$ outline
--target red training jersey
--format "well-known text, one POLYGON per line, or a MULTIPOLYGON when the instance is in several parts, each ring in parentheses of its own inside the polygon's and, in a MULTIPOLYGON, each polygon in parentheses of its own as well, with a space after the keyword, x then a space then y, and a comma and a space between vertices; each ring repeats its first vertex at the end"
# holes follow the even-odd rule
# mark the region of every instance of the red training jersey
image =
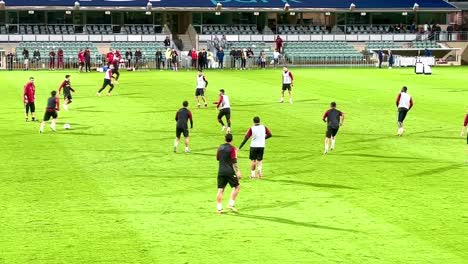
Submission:
POLYGON ((78 54, 78 58, 80 62, 84 62, 85 61, 84 52, 82 51, 81 50, 78 54))
POLYGON ((107 61, 108 63, 112 63, 114 59, 114 54, 112 52, 108 52, 106 56, 107 61))
POLYGON ((468 113, 465 117, 464 124, 465 128, 468 124, 468 113))
POLYGON ((35 87, 34 83, 29 82, 24 86, 24 90, 23 94, 24 94, 23 98, 25 103, 33 103, 35 100, 35 87))

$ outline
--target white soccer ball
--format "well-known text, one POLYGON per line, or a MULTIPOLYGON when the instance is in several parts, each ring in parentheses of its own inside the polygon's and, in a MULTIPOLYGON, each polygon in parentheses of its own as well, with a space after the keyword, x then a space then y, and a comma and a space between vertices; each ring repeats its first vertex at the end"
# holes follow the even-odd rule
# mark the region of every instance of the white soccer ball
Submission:
POLYGON ((67 129, 71 129, 71 125, 69 123, 65 123, 67 124, 64 124, 64 129, 69 130, 67 129))

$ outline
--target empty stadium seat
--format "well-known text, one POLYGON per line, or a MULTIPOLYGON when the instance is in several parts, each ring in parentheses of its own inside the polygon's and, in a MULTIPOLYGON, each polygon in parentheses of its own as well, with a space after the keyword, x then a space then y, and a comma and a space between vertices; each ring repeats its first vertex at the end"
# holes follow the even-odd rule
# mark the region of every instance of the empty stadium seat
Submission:
POLYGON ((240 35, 257 34, 261 33, 258 30, 256 25, 246 24, 241 24, 237 25, 206 25, 202 26, 202 34, 206 34, 210 35, 214 34, 219 35, 225 34, 223 35, 240 35))

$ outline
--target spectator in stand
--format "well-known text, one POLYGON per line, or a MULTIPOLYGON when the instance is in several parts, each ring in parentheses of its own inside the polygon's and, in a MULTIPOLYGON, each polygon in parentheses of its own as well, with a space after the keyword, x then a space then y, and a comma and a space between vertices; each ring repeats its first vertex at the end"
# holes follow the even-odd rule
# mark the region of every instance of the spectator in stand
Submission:
POLYGON ((227 45, 227 41, 228 42, 226 37, 223 33, 221 40, 220 45, 223 49, 225 49, 227 45))
POLYGON ((86 47, 84 54, 85 58, 85 71, 87 72, 91 72, 91 66, 90 68, 91 60, 91 56, 89 47, 86 47))
POLYGON ((410 24, 410 32, 411 34, 415 33, 416 29, 416 25, 415 22, 412 22, 411 26, 410 24))
POLYGON ((159 48, 156 52, 155 56, 156 62, 156 68, 159 70, 161 70, 161 65, 163 61, 163 57, 162 53, 160 49, 159 48))
POLYGON ((207 54, 207 68, 208 68, 212 69, 214 64, 215 60, 213 53, 210 51, 208 51, 207 54))
POLYGON ((198 57, 197 55, 198 61, 198 70, 201 71, 203 70, 203 66, 204 62, 203 57, 203 52, 201 49, 198 53, 198 57))
POLYGON ((241 49, 241 70, 245 70, 246 69, 247 53, 247 49, 243 49, 242 51, 241 49))
POLYGON ((192 69, 196 69, 197 67, 198 56, 197 52, 194 47, 190 52, 191 64, 192 69))
POLYGON ((232 69, 235 68, 235 54, 236 52, 234 48, 231 48, 231 50, 229 54, 230 55, 231 67, 232 69))
POLYGON ((431 57, 432 56, 432 52, 427 48, 425 48, 425 57, 431 57))
POLYGON ((278 50, 275 50, 273 53, 273 62, 275 69, 276 67, 279 63, 279 60, 280 54, 278 50))
POLYGON ((170 48, 171 44, 171 40, 170 40, 169 36, 166 36, 165 40, 164 41, 164 45, 166 48, 170 48))
POLYGON ((450 23, 447 27, 448 39, 450 41, 452 41, 452 34, 454 30, 454 23, 450 23))
POLYGON ((246 54, 247 54, 247 68, 250 69, 251 69, 254 63, 254 53, 250 47, 249 47, 246 54))
POLYGON ((389 56, 388 54, 389 58, 388 59, 389 69, 392 69, 394 64, 394 57, 391 50, 388 51, 389 56))
POLYGON ((140 66, 142 58, 142 53, 140 49, 138 48, 137 48, 134 54, 135 58, 135 64, 134 66, 136 70, 138 70, 140 66))
POLYGON ((23 51, 22 55, 23 57, 24 69, 25 71, 29 70, 29 53, 28 49, 24 48, 23 51))
POLYGON ((171 61, 171 56, 172 50, 169 48, 167 48, 165 53, 166 63, 166 67, 167 69, 171 69, 172 68, 171 61))
POLYGON ((48 55, 49 55, 49 69, 51 70, 55 70, 55 60, 56 54, 54 50, 55 49, 51 49, 51 50, 48 55))
POLYGON ((242 51, 241 49, 237 49, 235 52, 235 67, 236 69, 240 69, 241 67, 241 63, 242 51))
POLYGON ((170 57, 171 57, 171 59, 172 67, 174 71, 178 71, 178 54, 176 50, 174 49, 172 49, 170 57))
POLYGON ((378 58, 379 64, 379 68, 381 68, 383 60, 383 56, 384 56, 382 49, 381 48, 378 52, 378 58))
POLYGON ((110 66, 113 62, 114 58, 114 54, 112 48, 110 48, 108 54, 107 52, 106 57, 107 65, 110 66))
POLYGON ((203 49, 203 66, 205 69, 208 68, 208 55, 207 50, 203 49))
POLYGON ((213 40, 213 44, 216 50, 220 50, 218 49, 221 48, 220 43, 220 41, 216 35, 215 36, 213 40))
POLYGON ((218 67, 219 69, 223 69, 224 67, 224 51, 222 47, 220 47, 220 48, 217 52, 216 56, 218 61, 218 67))
POLYGON ((58 69, 64 69, 64 52, 62 48, 59 48, 57 54, 58 65, 58 69))
POLYGON ((36 71, 39 67, 40 69, 40 64, 41 56, 39 50, 40 49, 35 49, 35 51, 33 53, 33 63, 36 71))
POLYGON ((126 67, 128 71, 131 67, 131 62, 133 58, 133 51, 132 53, 131 48, 128 48, 125 54, 126 63, 126 67))
POLYGON ((79 73, 83 72, 83 69, 85 62, 84 52, 81 48, 79 52, 78 53, 79 72, 81 72, 79 73))
POLYGON ((282 39, 278 34, 277 37, 275 41, 276 45, 276 50, 278 50, 278 52, 282 53, 283 51, 283 41, 282 39))
POLYGON ((7 62, 6 60, 7 66, 7 70, 12 71, 13 67, 13 64, 14 56, 12 52, 9 52, 6 57, 7 57, 7 62))
POLYGON ((429 31, 429 26, 426 22, 426 25, 425 23, 423 27, 424 33, 428 33, 429 31))
POLYGON ((261 51, 260 56, 260 64, 261 68, 265 69, 266 65, 266 55, 265 51, 261 51))

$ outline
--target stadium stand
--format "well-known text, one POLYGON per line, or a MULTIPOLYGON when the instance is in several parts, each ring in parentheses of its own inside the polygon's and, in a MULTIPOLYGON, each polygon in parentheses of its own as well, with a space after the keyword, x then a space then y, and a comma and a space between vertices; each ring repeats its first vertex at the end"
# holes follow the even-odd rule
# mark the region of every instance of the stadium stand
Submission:
POLYGON ((412 47, 415 48, 419 48, 423 49, 427 48, 431 49, 436 48, 441 48, 439 44, 437 42, 433 41, 413 41, 412 43, 412 47))
POLYGON ((326 42, 293 42, 289 43, 285 46, 284 51, 287 57, 321 57, 325 56, 332 57, 339 57, 354 58, 362 56, 352 45, 346 42, 340 41, 328 41, 326 42))
POLYGON ((396 43, 392 41, 369 41, 371 42, 366 42, 366 46, 368 50, 389 49, 401 48, 403 47, 400 43, 396 43))
POLYGON ((159 49, 164 53, 166 49, 165 48, 163 44, 164 43, 156 42, 115 42, 111 43, 111 48, 116 49, 120 49, 121 53, 125 53, 125 52, 128 48, 132 49, 133 53, 138 47, 140 49, 143 55, 143 56, 154 57, 155 53, 159 49))
POLYGON ((240 35, 257 34, 261 34, 258 30, 256 25, 244 24, 241 24, 237 25, 204 25, 202 28, 202 33, 205 34, 226 34, 224 35, 231 34, 240 35))
POLYGON ((278 25, 277 29, 277 33, 280 34, 328 34, 329 32, 326 28, 325 26, 316 26, 310 25, 312 26, 292 25, 288 25, 284 24, 282 25, 278 25))
POLYGON ((21 42, 16 49, 16 56, 21 57, 24 48, 28 49, 30 53, 30 56, 32 56, 32 52, 36 49, 39 49, 42 57, 46 57, 52 48, 56 53, 59 48, 62 48, 64 52, 64 56, 68 58, 72 57, 75 58, 80 49, 84 49, 89 46, 92 56, 100 57, 98 50, 94 43, 90 42, 21 42))

